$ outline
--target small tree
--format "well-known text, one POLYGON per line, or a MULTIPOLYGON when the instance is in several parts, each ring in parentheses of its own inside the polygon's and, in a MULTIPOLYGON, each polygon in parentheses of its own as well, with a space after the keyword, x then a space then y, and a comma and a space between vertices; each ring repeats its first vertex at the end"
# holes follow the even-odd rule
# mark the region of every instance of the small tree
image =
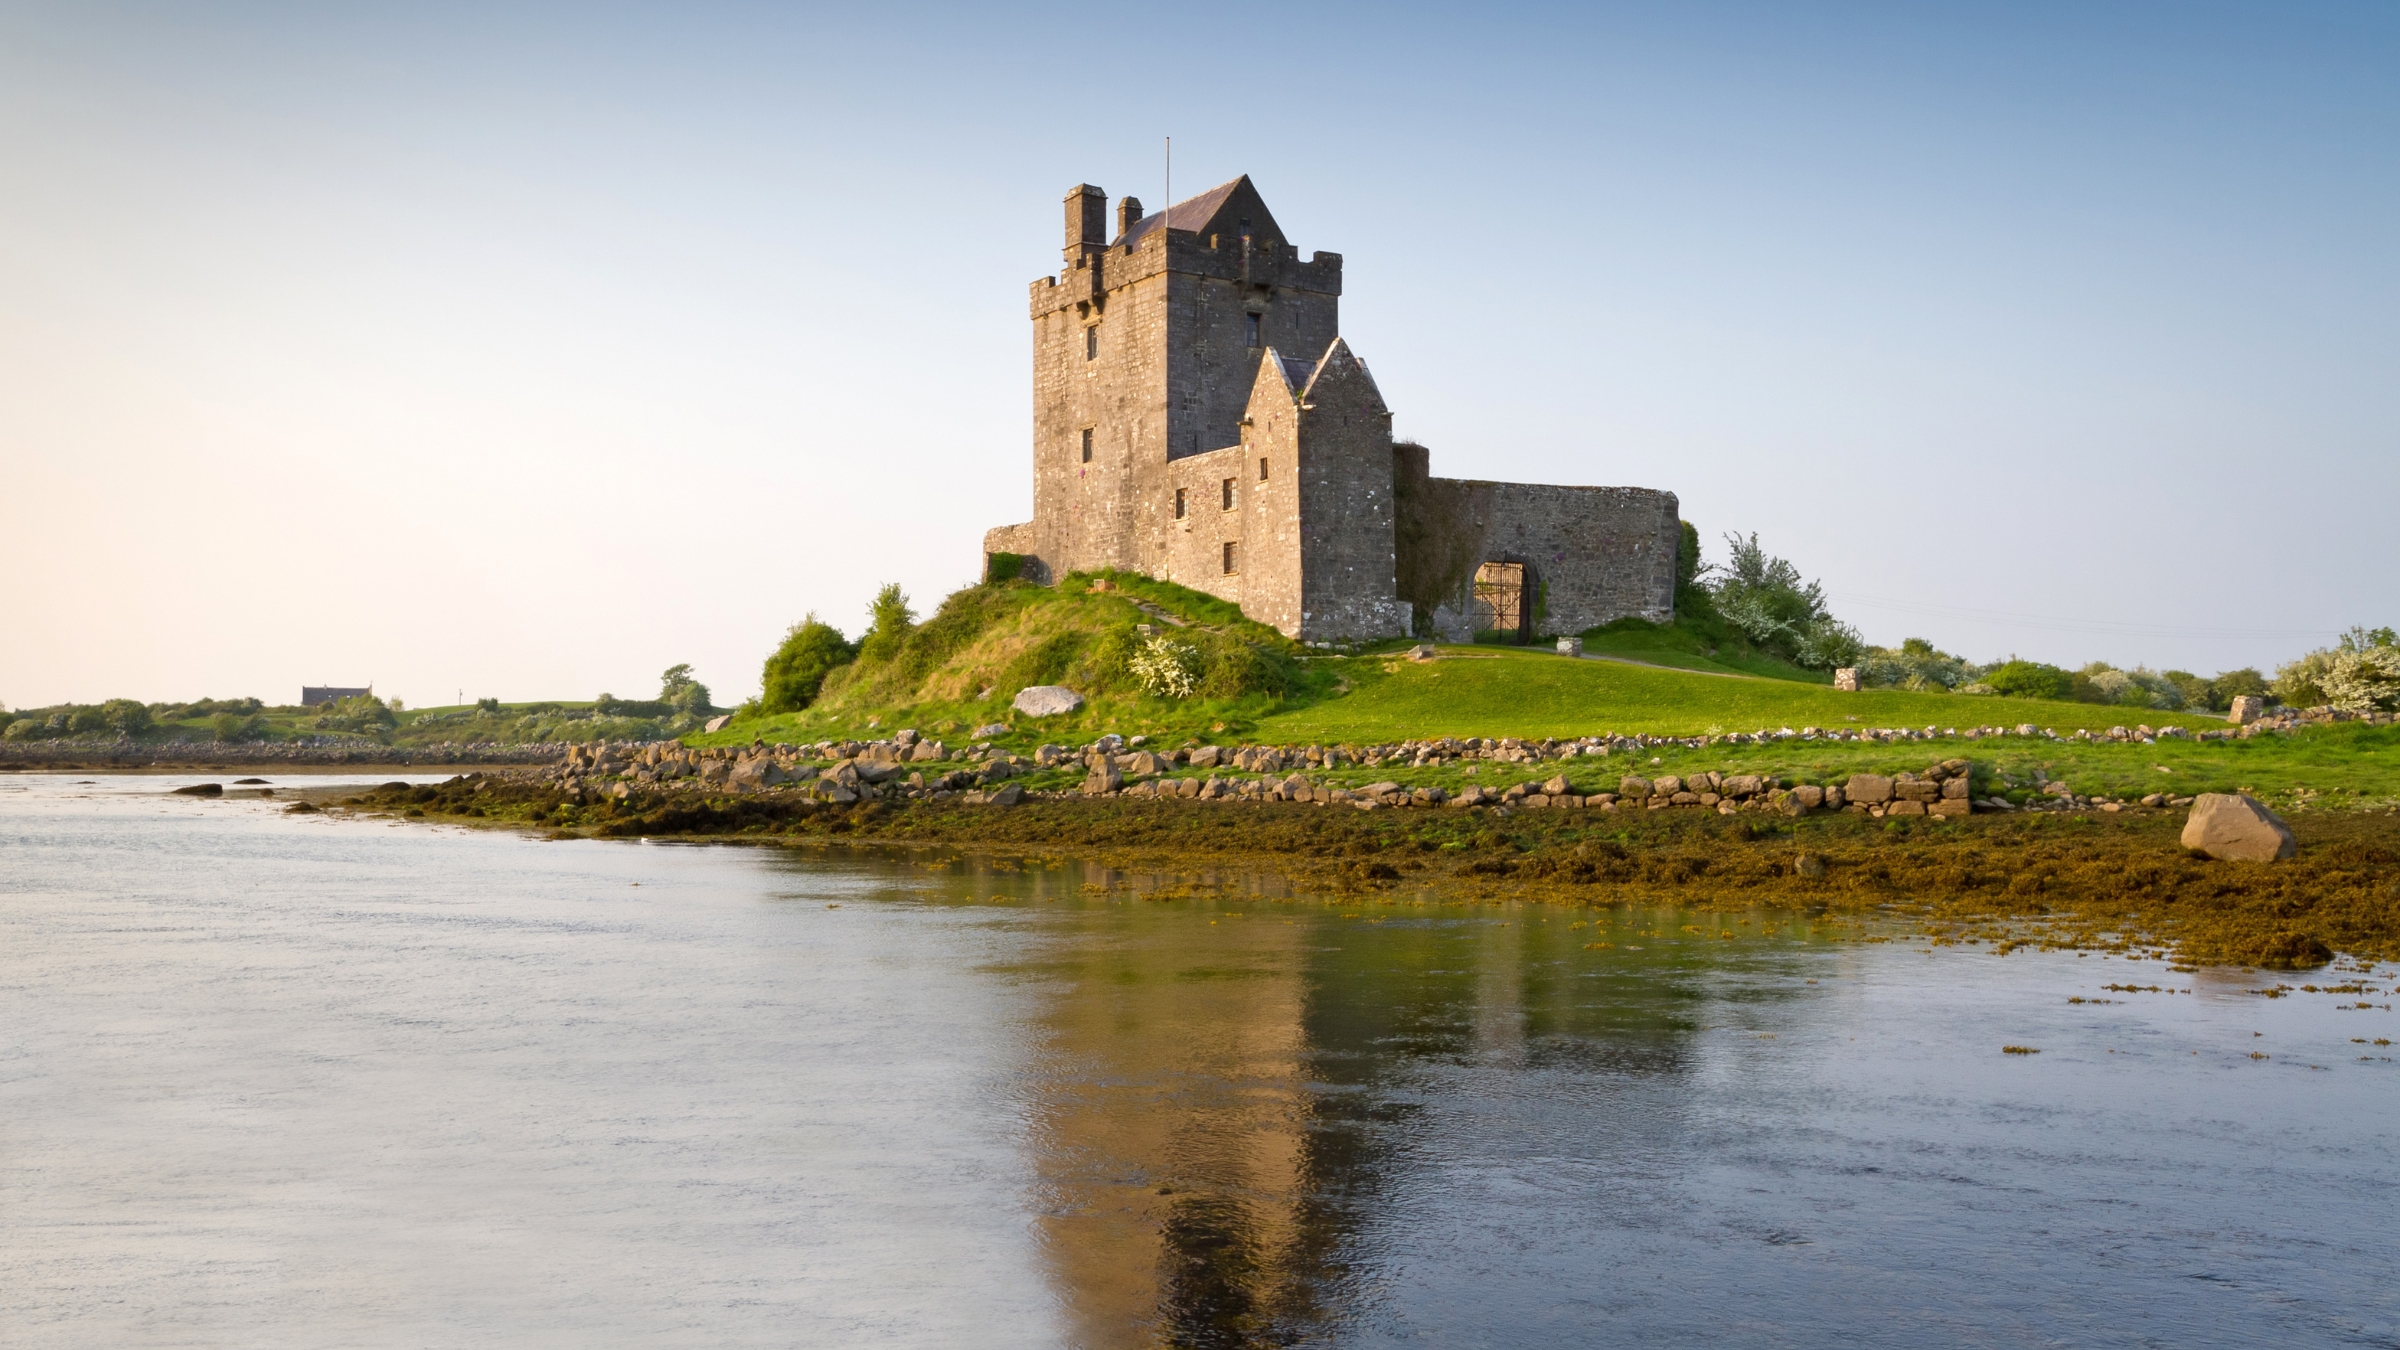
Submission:
POLYGON ((679 663, 662 671, 660 700, 686 712, 695 713, 705 712, 712 708, 710 690, 692 676, 692 666, 688 663, 679 663))
POLYGON ((871 625, 858 644, 858 659, 863 662, 880 663, 888 661, 897 655, 915 624, 916 617, 902 588, 895 582, 881 587, 869 608, 871 625))
POLYGON ((822 622, 813 612, 789 629, 784 640, 763 666, 760 706, 767 713, 795 711, 809 707, 821 691, 826 675, 857 657, 857 649, 835 628, 822 622))

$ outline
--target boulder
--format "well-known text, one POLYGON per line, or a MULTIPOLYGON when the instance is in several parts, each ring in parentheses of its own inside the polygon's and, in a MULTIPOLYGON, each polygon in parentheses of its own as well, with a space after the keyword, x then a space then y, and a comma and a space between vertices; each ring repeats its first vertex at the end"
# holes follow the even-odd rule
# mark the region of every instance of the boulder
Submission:
POLYGON ((1930 804, 1928 808, 1930 814, 1937 817, 1952 818, 1964 817, 1972 813, 1972 802, 1963 796, 1945 797, 1930 804))
POLYGON ((1568 795, 1571 791, 1571 787, 1567 779, 1562 774, 1547 781, 1542 785, 1542 792, 1546 795, 1553 797, 1568 795))
POLYGON ((1013 782, 1005 784, 988 795, 988 804, 1005 807, 1017 805, 1023 800, 1024 790, 1021 785, 1013 782))
POLYGON ((2183 846, 2221 860, 2268 861, 2291 858, 2297 854, 2296 840, 2286 824, 2260 803, 2244 794, 2200 794, 2194 801, 2181 836, 2183 846))
POLYGON ((1011 730, 1006 723, 990 723, 975 728, 971 734, 975 738, 979 740, 988 739, 1006 735, 1011 730))
POLYGON ((1894 794, 1895 781, 1887 776, 1868 774, 1855 774, 1843 786, 1845 799, 1851 803, 1873 805, 1890 801, 1894 794))
POLYGON ((1113 766, 1094 768, 1086 777, 1081 790, 1086 795, 1103 795, 1119 791, 1124 785, 1123 775, 1113 766))
POLYGON ((1619 793, 1620 799, 1635 800, 1643 800, 1652 795, 1654 785, 1647 779, 1636 776, 1626 776, 1621 779, 1619 793))
POLYGON ((1035 717, 1044 717, 1075 712, 1083 706, 1084 700, 1080 694, 1064 686, 1043 685, 1026 687, 1018 692, 1012 705, 1018 712, 1035 717))
POLYGON ((1214 746, 1204 746, 1190 752, 1188 762, 1192 767, 1211 768, 1219 766, 1225 759, 1224 747, 1214 746))
POLYGON ((820 780, 826 783, 846 788, 856 788, 862 779, 855 762, 844 760, 822 771, 819 776, 820 780))
POLYGON ((2264 715, 2267 700, 2260 696, 2245 695, 2234 697, 2226 721, 2238 725, 2248 725, 2264 715))
POLYGON ((946 754, 945 748, 941 743, 918 740, 914 742, 908 753, 907 758, 915 762, 938 761, 944 759, 946 754))
POLYGON ((1654 795, 1672 797, 1685 792, 1685 784, 1679 776, 1667 775, 1655 780, 1653 791, 1654 795))
POLYGON ((733 718, 733 714, 725 714, 708 720, 704 725, 704 732, 713 734, 725 728, 733 718))
POLYGON ((1790 798, 1804 810, 1812 810, 1824 805, 1824 789, 1814 785, 1799 785, 1790 790, 1790 798))

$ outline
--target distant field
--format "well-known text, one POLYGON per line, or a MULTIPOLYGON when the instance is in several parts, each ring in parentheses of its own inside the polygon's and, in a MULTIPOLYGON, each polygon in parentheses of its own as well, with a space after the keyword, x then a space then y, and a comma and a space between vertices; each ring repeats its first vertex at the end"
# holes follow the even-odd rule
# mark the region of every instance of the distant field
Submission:
POLYGON ((1680 735, 1793 727, 1959 727, 2029 723, 2063 733, 2122 725, 2223 726, 2222 718, 2066 702, 1894 691, 1839 692, 1828 686, 1781 679, 1730 678, 1563 657, 1544 651, 1488 647, 1444 647, 1432 663, 1362 657, 1337 663, 1351 692, 1259 720, 1253 738, 1278 742, 1374 742, 1426 736, 1562 736, 1614 732, 1680 735))

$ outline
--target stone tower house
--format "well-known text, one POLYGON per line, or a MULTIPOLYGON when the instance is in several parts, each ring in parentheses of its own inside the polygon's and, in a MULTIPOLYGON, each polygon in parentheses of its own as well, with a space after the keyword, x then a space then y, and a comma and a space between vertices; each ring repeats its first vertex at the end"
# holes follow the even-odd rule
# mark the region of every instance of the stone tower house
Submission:
POLYGON ((1045 581, 1078 569, 1118 568, 1174 581, 1238 603, 1249 616, 1306 641, 1499 628, 1570 633, 1626 614, 1671 617, 1678 526, 1672 494, 1625 488, 1562 488, 1430 478, 1423 448, 1393 443, 1390 412, 1371 374, 1340 337, 1341 256, 1323 252, 1301 259, 1246 176, 1150 216, 1131 196, 1119 202, 1112 239, 1104 191, 1082 184, 1065 196, 1063 270, 1029 287, 1034 336, 1034 520, 986 532, 985 552, 1023 555, 1026 575, 1045 581))

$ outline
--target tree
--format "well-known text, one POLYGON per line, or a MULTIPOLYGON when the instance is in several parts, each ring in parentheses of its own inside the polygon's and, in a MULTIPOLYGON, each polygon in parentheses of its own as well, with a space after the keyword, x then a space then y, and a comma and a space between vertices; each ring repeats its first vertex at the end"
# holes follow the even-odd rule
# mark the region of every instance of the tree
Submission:
POLYGON ((110 700, 101 705, 100 713, 107 728, 125 736, 136 736, 150 729, 152 721, 148 708, 137 701, 119 698, 110 700))
MULTIPOLYGON (((1790 561, 1766 555, 1755 533, 1745 538, 1735 534, 1725 536, 1730 550, 1729 563, 1700 570, 1714 613, 1759 648, 1819 670, 1854 663, 1865 648, 1857 632, 1831 616, 1818 582, 1804 581, 1790 561)), ((1679 553, 1679 569, 1688 564, 1679 553)))
POLYGON ((914 626, 915 616, 906 595, 896 582, 882 586, 869 608, 871 625, 858 644, 858 659, 864 662, 879 663, 887 661, 897 654, 914 626))
POLYGON ((767 713, 795 711, 808 707, 820 692, 827 674, 857 658, 857 648, 812 612, 789 629, 784 640, 764 664, 760 707, 767 713))
POLYGON ((686 712, 697 714, 708 711, 712 708, 710 690, 692 676, 692 666, 688 663, 679 663, 662 671, 660 700, 686 712))

